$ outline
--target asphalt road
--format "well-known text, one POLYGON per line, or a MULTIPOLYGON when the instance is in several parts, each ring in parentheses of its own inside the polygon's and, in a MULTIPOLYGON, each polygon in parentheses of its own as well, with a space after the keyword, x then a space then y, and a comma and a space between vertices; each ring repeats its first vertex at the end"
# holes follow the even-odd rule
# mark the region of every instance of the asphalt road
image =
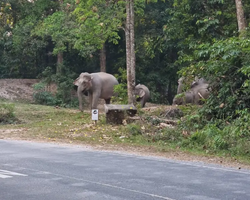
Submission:
POLYGON ((181 162, 155 157, 138 156, 116 152, 97 151, 77 146, 51 144, 20 141, 0 140, 0 200, 159 200, 163 199, 170 200, 246 200, 250 199, 250 171, 227 168, 213 165, 206 165, 201 163, 181 162))

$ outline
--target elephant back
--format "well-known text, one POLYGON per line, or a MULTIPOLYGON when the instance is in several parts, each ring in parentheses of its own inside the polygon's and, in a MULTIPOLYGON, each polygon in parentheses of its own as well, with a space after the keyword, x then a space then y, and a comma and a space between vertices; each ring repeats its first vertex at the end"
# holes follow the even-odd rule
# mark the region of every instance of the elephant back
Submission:
POLYGON ((139 91, 140 89, 144 90, 145 94, 145 98, 149 99, 150 97, 150 92, 147 86, 146 86, 142 84, 139 84, 135 86, 135 91, 139 91))
POLYGON ((113 96, 114 90, 114 86, 118 84, 118 82, 116 78, 111 74, 110 74, 103 72, 97 72, 99 73, 94 73, 90 74, 93 76, 93 82, 95 83, 96 89, 100 90, 100 98, 107 99, 111 98, 113 96))

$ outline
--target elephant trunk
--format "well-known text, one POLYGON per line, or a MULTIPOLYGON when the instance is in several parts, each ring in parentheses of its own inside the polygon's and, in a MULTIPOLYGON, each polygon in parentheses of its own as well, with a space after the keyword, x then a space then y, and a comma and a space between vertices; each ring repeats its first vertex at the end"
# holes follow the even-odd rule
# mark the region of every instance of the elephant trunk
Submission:
POLYGON ((81 88, 80 90, 78 86, 77 92, 79 104, 79 107, 80 111, 83 111, 83 105, 82 104, 83 100, 82 97, 83 99, 82 95, 82 91, 81 88))

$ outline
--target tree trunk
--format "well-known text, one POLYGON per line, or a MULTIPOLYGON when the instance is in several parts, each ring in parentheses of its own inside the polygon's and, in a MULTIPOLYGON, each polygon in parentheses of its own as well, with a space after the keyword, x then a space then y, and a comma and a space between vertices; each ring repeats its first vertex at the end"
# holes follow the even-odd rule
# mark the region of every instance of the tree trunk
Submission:
POLYGON ((106 51, 105 44, 104 42, 102 49, 100 51, 100 71, 102 72, 106 72, 106 51))
MULTIPOLYGON (((133 96, 134 96, 135 84, 136 84, 135 75, 135 46, 134 29, 134 0, 130 0, 130 38, 131 46, 130 44, 131 52, 131 84, 133 92, 133 96)), ((133 103, 135 103, 135 97, 133 100, 133 103)))
POLYGON ((57 67, 56 74, 61 74, 62 70, 63 60, 63 53, 61 52, 57 54, 57 67))
POLYGON ((243 7, 242 0, 235 0, 236 8, 237 16, 238 28, 239 32, 241 32, 246 29, 246 20, 245 20, 243 7))
POLYGON ((126 5, 126 25, 125 29, 126 43, 126 55, 127 75, 127 79, 128 99, 128 103, 130 104, 134 104, 135 102, 135 97, 134 93, 135 85, 135 59, 134 40, 134 4, 133 0, 126 0, 127 4, 126 5))

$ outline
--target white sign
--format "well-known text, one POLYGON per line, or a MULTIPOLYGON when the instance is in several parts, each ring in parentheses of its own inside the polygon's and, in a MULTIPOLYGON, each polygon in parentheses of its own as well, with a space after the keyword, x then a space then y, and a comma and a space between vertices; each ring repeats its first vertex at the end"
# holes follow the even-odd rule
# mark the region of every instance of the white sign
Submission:
POLYGON ((98 120, 98 109, 92 109, 92 120, 98 120))
POLYGON ((19 173, 9 171, 5 170, 1 170, 0 168, 0 178, 10 178, 14 176, 27 176, 27 175, 19 173))

